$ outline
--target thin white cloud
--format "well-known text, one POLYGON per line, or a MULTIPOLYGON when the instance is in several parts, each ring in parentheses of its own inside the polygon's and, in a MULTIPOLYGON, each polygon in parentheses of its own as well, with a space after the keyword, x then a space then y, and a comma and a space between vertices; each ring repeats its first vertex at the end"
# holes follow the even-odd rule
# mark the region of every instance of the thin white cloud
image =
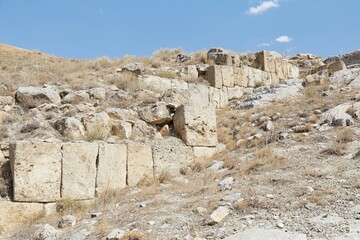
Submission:
POLYGON ((275 39, 276 42, 283 43, 288 43, 292 41, 292 38, 289 37, 285 35, 281 36, 275 39))
POLYGON ((267 47, 271 46, 271 43, 263 42, 265 43, 258 44, 257 47, 267 47))
POLYGON ((250 7, 247 12, 250 15, 260 15, 272 8, 276 8, 280 7, 279 3, 279 0, 273 0, 269 1, 265 1, 263 2, 259 5, 255 7, 250 7))

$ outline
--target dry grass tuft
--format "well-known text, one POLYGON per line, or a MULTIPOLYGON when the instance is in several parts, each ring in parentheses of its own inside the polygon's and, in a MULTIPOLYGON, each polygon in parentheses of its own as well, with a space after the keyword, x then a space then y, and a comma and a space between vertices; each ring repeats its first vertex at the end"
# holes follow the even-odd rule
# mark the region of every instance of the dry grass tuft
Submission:
POLYGON ((100 123, 99 125, 95 125, 89 129, 86 130, 85 140, 91 142, 91 141, 102 140, 106 139, 108 135, 108 132, 104 130, 104 128, 100 123))
POLYGON ((177 76, 173 71, 167 70, 161 70, 156 72, 156 76, 163 77, 161 78, 176 79, 177 77, 177 76))
POLYGON ((350 129, 348 128, 344 128, 346 129, 340 129, 337 133, 336 142, 341 143, 348 143, 353 141, 356 140, 356 136, 354 132, 350 129))
POLYGON ((241 163, 240 168, 241 172, 248 174, 258 171, 261 168, 265 168, 263 167, 270 168, 280 166, 284 164, 284 159, 276 155, 272 149, 267 147, 256 151, 256 154, 254 158, 243 162, 241 163))
POLYGON ((294 133, 304 133, 312 131, 313 128, 311 124, 309 122, 308 124, 300 126, 297 126, 293 128, 294 133))
POLYGON ((329 155, 343 156, 346 152, 346 145, 342 143, 335 144, 328 148, 322 151, 321 152, 321 153, 329 155))
POLYGON ((159 175, 157 179, 159 183, 167 183, 171 181, 171 176, 169 172, 167 171, 162 171, 159 175))
POLYGON ((83 213, 87 211, 88 211, 88 207, 85 203, 81 201, 77 201, 70 199, 62 199, 56 203, 56 211, 59 213, 64 214, 68 214, 83 213))
POLYGON ((144 234, 138 231, 131 231, 131 232, 124 234, 126 235, 119 240, 144 240, 148 239, 144 236, 144 234))

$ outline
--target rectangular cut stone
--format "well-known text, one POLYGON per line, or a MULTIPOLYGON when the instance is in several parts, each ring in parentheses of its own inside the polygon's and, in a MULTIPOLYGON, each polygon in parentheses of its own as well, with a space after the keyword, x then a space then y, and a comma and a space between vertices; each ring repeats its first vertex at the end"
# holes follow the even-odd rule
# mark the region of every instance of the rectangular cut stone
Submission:
POLYGON ((247 87, 248 85, 248 80, 249 82, 248 75, 248 66, 241 66, 239 67, 234 67, 234 84, 237 86, 243 87, 247 87))
POLYGON ((162 172, 166 172, 173 176, 179 175, 179 170, 183 167, 188 166, 193 163, 193 155, 192 148, 184 144, 180 139, 174 137, 170 137, 162 140, 156 140, 152 142, 152 147, 154 163, 154 171, 156 176, 159 176, 162 172))
POLYGON ((175 131, 179 134, 186 145, 191 146, 216 146, 217 142, 216 119, 215 108, 210 106, 206 107, 186 105, 182 105, 176 109, 176 112, 173 120, 174 124, 175 131))
POLYGON ((209 87, 209 105, 215 108, 220 108, 221 98, 221 94, 222 90, 217 88, 211 87, 209 87))
POLYGON ((130 186, 135 186, 145 177, 153 177, 153 159, 151 146, 143 144, 137 144, 128 144, 127 147, 127 184, 130 186))
POLYGON ((192 79, 196 79, 198 78, 198 74, 197 67, 196 65, 188 65, 187 68, 187 76, 192 79))
POLYGON ((228 92, 227 87, 223 87, 221 90, 220 97, 220 101, 219 108, 224 108, 228 106, 228 92))
POLYGON ((13 195, 14 201, 33 202, 48 202, 55 201, 60 199, 61 171, 61 161, 62 157, 61 150, 61 145, 57 143, 33 142, 17 142, 10 145, 10 163, 12 172, 13 188, 13 195))
POLYGON ((96 181, 96 193, 99 194, 103 193, 111 189, 121 189, 126 187, 126 169, 127 153, 127 149, 125 144, 113 144, 99 143, 99 152, 97 174, 96 181))
POLYGON ((205 77, 206 79, 210 84, 210 86, 217 88, 221 88, 223 84, 222 72, 221 67, 223 66, 217 65, 212 65, 207 68, 205 77))
POLYGON ((225 66, 221 66, 222 80, 222 86, 233 87, 234 85, 235 78, 234 77, 234 68, 233 66, 229 66, 223 65, 225 66))
POLYGON ((191 105, 200 106, 208 106, 209 104, 209 87, 203 84, 197 84, 191 83, 193 84, 189 84, 190 101, 191 105))
POLYGON ((204 160, 209 159, 215 155, 218 151, 217 147, 193 147, 193 151, 194 157, 195 162, 198 162, 204 160))
POLYGON ((98 154, 99 147, 97 143, 91 143, 85 142, 83 143, 64 143, 62 147, 63 154, 62 175, 62 198, 75 199, 90 199, 94 198, 95 194, 96 165, 98 154))

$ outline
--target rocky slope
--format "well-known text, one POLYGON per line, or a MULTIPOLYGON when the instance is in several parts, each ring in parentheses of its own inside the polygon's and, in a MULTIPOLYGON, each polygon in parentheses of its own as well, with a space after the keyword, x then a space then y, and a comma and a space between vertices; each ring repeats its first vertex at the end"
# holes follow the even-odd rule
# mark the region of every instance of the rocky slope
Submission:
POLYGON ((0 164, 2 172, 0 192, 3 202, 11 198, 11 183, 8 162, 8 146, 11 141, 26 140, 56 142, 101 140, 108 142, 147 142, 151 139, 164 139, 178 136, 173 127, 173 115, 181 104, 199 104, 212 105, 217 108, 217 131, 220 152, 209 159, 203 159, 180 169, 178 176, 161 175, 154 179, 144 179, 137 186, 108 192, 91 201, 60 201, 49 206, 48 214, 34 215, 22 221, 21 229, 3 233, 0 239, 245 239, 360 239, 360 155, 359 130, 360 104, 359 86, 360 70, 356 65, 357 52, 323 61, 320 57, 309 54, 300 54, 287 58, 273 52, 238 54, 220 49, 211 49, 208 53, 200 52, 186 55, 177 50, 161 50, 151 58, 110 60, 105 58, 85 61, 62 59, 35 52, 0 46, 1 107, 1 155, 0 164), (220 92, 226 90, 226 101, 214 100, 220 83, 220 92), (296 66, 298 70, 297 79, 291 77, 296 66))

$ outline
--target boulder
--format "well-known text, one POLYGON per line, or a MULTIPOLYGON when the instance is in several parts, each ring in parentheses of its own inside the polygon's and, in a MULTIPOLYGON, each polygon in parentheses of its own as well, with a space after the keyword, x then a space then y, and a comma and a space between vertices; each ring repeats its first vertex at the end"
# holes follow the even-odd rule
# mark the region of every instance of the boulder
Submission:
POLYGON ((152 147, 154 167, 154 174, 158 176, 163 172, 167 172, 172 176, 180 175, 179 171, 182 167, 186 167, 194 163, 193 159, 193 155, 192 148, 185 145, 180 139, 173 137, 169 137, 163 140, 156 140, 151 143, 152 147))
POLYGON ((90 199, 94 198, 95 194, 96 165, 97 158, 98 156, 99 148, 97 143, 84 143, 64 143, 62 147, 62 155, 63 153, 62 162, 62 183, 61 188, 62 198, 75 200, 90 199))
POLYGON ((228 207, 224 206, 220 206, 212 213, 206 221, 206 224, 211 225, 213 225, 219 223, 228 215, 229 215, 230 211, 228 207))
POLYGON ((186 68, 187 77, 191 79, 197 79, 199 76, 198 69, 197 71, 197 66, 195 65, 188 65, 186 68))
POLYGON ((181 105, 183 105, 189 103, 190 99, 190 94, 188 90, 176 89, 172 88, 165 91, 161 99, 161 101, 166 103, 167 106, 171 108, 176 108, 181 105))
POLYGON ((182 105, 176 109, 176 112, 173 120, 174 124, 175 131, 179 134, 184 142, 189 146, 216 146, 217 142, 216 122, 216 118, 215 109, 212 107, 207 106, 207 107, 196 106, 186 105, 182 105))
POLYGON ((348 103, 344 103, 346 104, 342 104, 330 109, 321 115, 321 117, 318 122, 319 125, 326 123, 332 126, 349 126, 354 124, 354 122, 352 118, 347 112, 348 109, 352 107, 352 104, 348 103))
POLYGON ((4 106, 8 105, 10 106, 14 104, 15 103, 15 99, 11 96, 0 96, 0 106, 4 106))
POLYGON ((240 60, 236 53, 233 53, 229 51, 225 50, 221 48, 211 48, 207 53, 207 58, 212 61, 217 65, 232 65, 239 64, 240 62, 240 60))
POLYGON ((132 124, 126 121, 120 120, 111 120, 112 127, 111 130, 111 134, 119 137, 122 139, 129 139, 132 133, 132 124))
POLYGON ((29 108, 33 108, 42 104, 47 103, 52 103, 57 104, 61 102, 60 96, 58 91, 52 87, 19 87, 15 93, 15 99, 17 103, 23 107, 29 108))
POLYGON ((354 68, 356 69, 341 70, 334 73, 333 76, 331 76, 329 80, 331 84, 339 86, 345 86, 349 84, 356 78, 359 76, 360 76, 360 68, 354 68))
POLYGON ((97 139, 105 139, 109 134, 111 130, 112 126, 111 121, 110 123, 110 118, 107 113, 103 112, 99 113, 94 113, 88 114, 82 118, 82 123, 84 124, 88 137, 94 136, 97 139))
POLYGON ((71 227, 75 225, 77 220, 77 218, 75 216, 71 215, 67 215, 60 218, 62 219, 59 220, 58 227, 60 228, 71 227))
POLYGON ((84 138, 85 134, 85 129, 83 125, 78 119, 71 117, 65 117, 58 120, 53 123, 53 127, 63 136, 69 138, 73 140, 80 140, 84 138))
POLYGON ((184 54, 178 54, 176 58, 176 62, 182 63, 187 61, 191 59, 191 57, 184 54))
POLYGON ((57 230, 52 226, 48 224, 44 224, 44 225, 37 229, 35 233, 33 235, 32 239, 37 240, 51 240, 60 239, 61 233, 61 232, 57 230))
POLYGON ((151 76, 148 76, 143 79, 144 87, 145 88, 154 91, 154 92, 162 94, 167 90, 172 88, 172 83, 171 79, 165 78, 164 78, 157 76, 149 75, 151 76))
POLYGON ((247 229, 243 231, 225 238, 224 240, 307 240, 307 238, 305 234, 289 232, 287 231, 275 229, 268 229, 255 228, 251 229, 247 229))
POLYGON ((123 67, 121 68, 120 72, 129 72, 133 73, 137 75, 141 75, 141 74, 144 70, 143 66, 139 63, 129 63, 127 64, 123 67))
POLYGON ((344 62, 342 61, 337 61, 339 62, 334 62, 330 64, 329 63, 328 69, 328 73, 331 75, 336 72, 339 71, 344 70, 348 69, 347 68, 344 62))
POLYGON ((127 174, 128 172, 127 181, 128 186, 136 186, 140 181, 146 177, 153 178, 153 159, 151 146, 143 144, 136 143, 132 143, 127 145, 127 174))
POLYGON ((100 100, 105 100, 106 98, 106 90, 103 88, 99 87, 97 88, 93 88, 88 91, 89 94, 91 99, 100 100))
POLYGON ((351 82, 349 85, 348 83, 348 87, 356 88, 360 87, 360 75, 358 76, 352 81, 351 82))
POLYGON ((147 106, 139 110, 139 114, 140 118, 146 122, 153 124, 159 125, 163 125, 168 123, 171 121, 170 110, 169 110, 164 102, 160 102, 149 106, 147 106))
POLYGON ((227 90, 228 99, 229 101, 234 99, 238 99, 242 97, 244 94, 244 88, 242 87, 236 86, 234 87, 228 87, 227 90))
POLYGON ((115 108, 107 108, 105 111, 111 119, 122 120, 129 122, 134 122, 140 119, 137 112, 131 109, 115 108))
POLYGON ((96 193, 99 194, 105 193, 113 189, 121 189, 126 187, 126 169, 127 153, 127 149, 126 145, 122 144, 113 144, 99 143, 99 150, 97 170, 96 185, 96 193))
POLYGON ((64 104, 73 104, 75 105, 83 102, 87 102, 91 99, 90 98, 88 91, 84 90, 79 90, 81 91, 73 91, 69 92, 66 96, 64 96, 61 102, 64 104))
POLYGON ((13 189, 13 197, 14 201, 31 202, 48 202, 60 200, 61 170, 61 162, 62 160, 61 145, 57 143, 35 142, 16 142, 11 144, 10 145, 10 153, 9 157, 11 166, 13 189))
POLYGON ((137 141, 144 141, 147 139, 152 139, 162 135, 160 135, 155 127, 151 125, 146 123, 145 121, 139 120, 137 121, 135 121, 132 127, 132 131, 131 134, 130 139, 137 141))

